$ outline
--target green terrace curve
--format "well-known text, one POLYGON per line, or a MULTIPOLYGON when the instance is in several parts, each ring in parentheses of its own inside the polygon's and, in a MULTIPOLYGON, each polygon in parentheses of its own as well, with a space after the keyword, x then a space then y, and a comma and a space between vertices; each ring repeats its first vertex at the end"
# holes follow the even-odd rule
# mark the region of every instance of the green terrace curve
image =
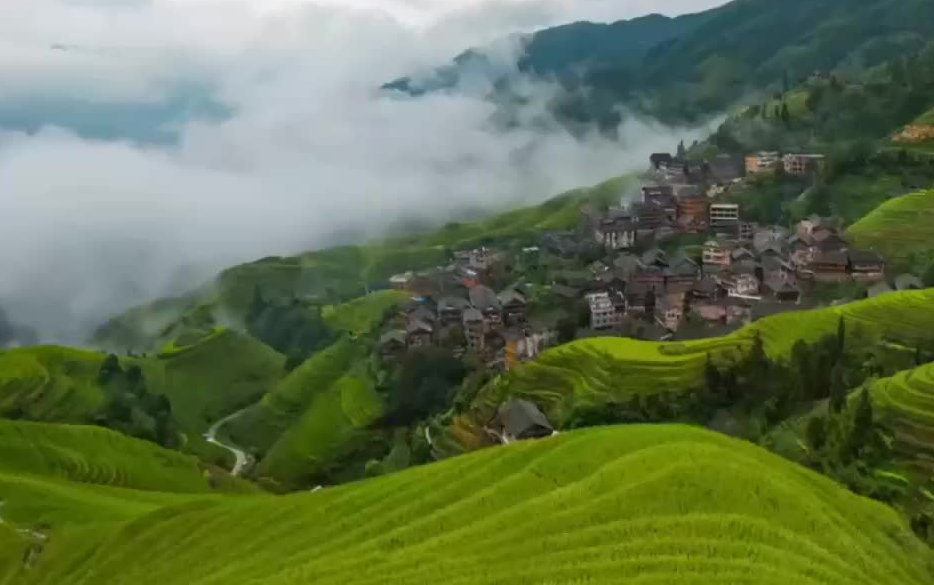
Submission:
POLYGON ((852 226, 847 233, 855 245, 867 249, 874 249, 883 254, 898 266, 905 266, 911 253, 922 253, 934 250, 934 191, 922 191, 895 198, 881 205, 852 226))
POLYGON ((871 388, 874 403, 880 411, 884 421, 891 427, 894 439, 893 446, 897 459, 904 471, 910 475, 915 481, 930 493, 934 488, 934 408, 934 362, 915 369, 901 372, 894 376, 876 381, 871 388))
POLYGON ((892 509, 853 495, 830 480, 745 443, 702 430, 679 426, 631 426, 595 428, 488 450, 360 483, 277 498, 262 496, 216 497, 210 501, 174 503, 130 519, 89 526, 54 526, 41 556, 31 570, 16 570, 19 559, 0 556, 0 575, 19 585, 86 583, 184 585, 227 583, 396 585, 435 582, 477 585, 507 583, 714 583, 922 585, 934 579, 930 553, 892 509))
POLYGON ((886 340, 910 342, 928 339, 934 327, 934 289, 886 294, 875 298, 822 309, 784 313, 759 321, 725 337, 683 342, 661 343, 619 338, 600 338, 577 341, 545 352, 538 360, 521 365, 482 389, 475 400, 473 412, 479 422, 492 416, 493 410, 510 395, 528 397, 548 410, 550 420, 560 421, 576 406, 598 405, 637 394, 690 391, 704 385, 704 369, 708 354, 716 361, 734 360, 749 349, 756 334, 760 334, 767 352, 772 359, 788 358, 796 341, 814 342, 825 335, 835 333, 840 319, 844 317, 848 326, 848 334, 860 343, 874 343, 886 340))

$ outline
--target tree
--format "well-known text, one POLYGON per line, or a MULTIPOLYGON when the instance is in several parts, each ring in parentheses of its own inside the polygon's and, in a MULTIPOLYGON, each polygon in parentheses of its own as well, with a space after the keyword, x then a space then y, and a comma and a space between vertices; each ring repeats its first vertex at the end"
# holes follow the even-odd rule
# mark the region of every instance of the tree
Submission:
POLYGON ((934 261, 932 261, 927 268, 923 273, 921 277, 922 282, 924 286, 930 288, 934 288, 934 261))
POLYGON ((721 374, 719 370, 713 362, 711 354, 708 352, 705 367, 705 378, 708 395, 715 397, 719 396, 721 388, 721 374))
POLYGON ((122 370, 119 362, 119 358, 115 354, 111 353, 103 361, 99 370, 98 379, 100 384, 106 384, 111 380, 113 376, 122 373, 122 370))
POLYGON ((304 355, 300 352, 291 352, 287 357, 284 363, 283 367, 285 372, 291 372, 303 363, 306 359, 304 355))
POLYGON ((683 160, 686 156, 686 150, 685 145, 683 140, 681 140, 677 148, 677 158, 683 160))
POLYGON ((830 399, 830 408, 831 412, 838 413, 842 412, 846 404, 846 398, 847 394, 846 383, 843 366, 838 364, 833 367, 831 376, 830 399))
POLYGON ((853 422, 846 444, 846 455, 853 458, 857 457, 864 448, 871 442, 874 432, 874 416, 870 393, 865 388, 861 393, 854 417, 853 422))
POLYGON ((764 344, 760 332, 756 330, 753 342, 753 346, 748 357, 749 369, 751 377, 755 378, 767 375, 770 365, 768 357, 765 351, 764 344))
POLYGON ((558 321, 557 326, 558 341, 563 344, 571 342, 576 338, 577 328, 577 323, 573 317, 565 317, 558 321))
POLYGON ((826 443, 827 439, 827 427, 826 420, 820 416, 815 416, 809 419, 806 429, 806 436, 808 443, 814 451, 821 450, 826 443))
POLYGON ((131 392, 138 394, 146 393, 145 381, 141 367, 137 364, 133 364, 126 370, 126 378, 128 386, 131 392))
POLYGON ((802 396, 811 399, 817 398, 818 393, 814 387, 814 382, 812 374, 812 369, 811 352, 807 344, 801 340, 797 340, 792 349, 792 361, 794 365, 798 380, 798 385, 801 389, 802 396))
POLYGON ((791 119, 790 111, 786 102, 783 102, 781 108, 780 116, 782 120, 786 125, 790 125, 791 119))
POLYGON ((846 347, 846 326, 845 319, 841 316, 838 322, 835 353, 835 360, 839 361, 844 355, 846 347))

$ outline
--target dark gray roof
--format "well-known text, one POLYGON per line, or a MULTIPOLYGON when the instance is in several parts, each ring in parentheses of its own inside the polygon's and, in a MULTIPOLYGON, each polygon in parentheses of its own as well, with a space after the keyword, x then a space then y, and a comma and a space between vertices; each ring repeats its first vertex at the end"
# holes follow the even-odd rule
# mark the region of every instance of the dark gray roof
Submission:
POLYGON ((813 240, 810 236, 804 235, 800 235, 796 233, 789 236, 786 240, 789 246, 793 246, 799 242, 807 247, 813 246, 813 240))
POLYGON ((892 288, 886 281, 882 281, 875 284, 867 289, 867 293, 868 297, 873 298, 886 293, 893 292, 892 288))
POLYGON ((641 260, 635 255, 626 253, 619 256, 613 262, 614 266, 630 274, 634 273, 640 268, 644 266, 641 260))
POLYGON ((800 293, 799 288, 794 283, 778 278, 771 278, 766 280, 764 286, 775 293, 800 293))
POLYGON ((430 308, 426 306, 420 306, 408 315, 412 319, 416 319, 427 322, 433 322, 437 320, 437 315, 435 311, 430 308))
POLYGON ((672 276, 697 276, 700 272, 700 267, 695 261, 685 256, 679 256, 672 260, 668 269, 666 269, 666 274, 672 276))
POLYGON ((574 299, 579 298, 581 294, 581 290, 576 288, 561 284, 557 284, 552 287, 552 292, 557 295, 565 298, 574 299))
POLYGON ((517 301, 526 304, 527 302, 526 296, 520 292, 514 289, 509 289, 499 294, 498 298, 501 304, 504 305, 509 304, 510 302, 517 301))
POLYGON ((896 277, 894 282, 895 286, 895 289, 901 291, 915 289, 921 289, 925 288, 923 282, 918 278, 910 274, 903 274, 896 277))
POLYGON ((453 310, 462 311, 470 306, 470 302, 464 298, 447 296, 439 300, 438 305, 438 310, 440 311, 453 310))
POLYGON ((402 330, 391 330, 382 335, 380 339, 380 345, 386 345, 392 342, 395 342, 405 346, 406 342, 406 331, 402 330))
POLYGON ((482 285, 478 285, 469 290, 470 303, 476 308, 481 310, 494 309, 500 308, 500 302, 495 292, 487 286, 482 285))
POLYGON ((702 293, 712 294, 716 292, 718 287, 717 280, 713 277, 708 276, 701 279, 695 284, 694 289, 702 293))
POLYGON ((757 269, 762 267, 762 265, 751 259, 747 259, 732 264, 731 271, 735 274, 750 274, 755 275, 757 269))
POLYGON ((463 311, 463 319, 465 323, 470 322, 483 321, 484 317, 480 310, 473 308, 469 308, 463 311))
POLYGON ((431 324, 415 319, 408 321, 407 332, 409 334, 422 332, 431 334, 433 332, 433 328, 431 324))
POLYGON ((761 259, 761 267, 767 272, 778 271, 783 269, 790 271, 794 271, 794 267, 782 258, 773 256, 768 256, 761 259))
POLYGON ((500 406, 499 411, 500 417, 507 432, 517 438, 536 426, 549 430, 553 428, 539 408, 534 404, 526 400, 513 398, 500 406))
POLYGON ((642 263, 647 265, 656 263, 657 262, 667 264, 668 258, 667 254, 659 248, 653 248, 643 253, 640 259, 642 263))
POLYGON ((833 264, 845 266, 848 261, 848 256, 846 252, 833 252, 830 251, 826 252, 821 252, 815 260, 815 263, 833 264))
POLYGON ((880 255, 872 251, 854 250, 849 250, 847 254, 850 262, 854 264, 868 264, 873 265, 880 264, 884 264, 885 262, 884 258, 880 255))

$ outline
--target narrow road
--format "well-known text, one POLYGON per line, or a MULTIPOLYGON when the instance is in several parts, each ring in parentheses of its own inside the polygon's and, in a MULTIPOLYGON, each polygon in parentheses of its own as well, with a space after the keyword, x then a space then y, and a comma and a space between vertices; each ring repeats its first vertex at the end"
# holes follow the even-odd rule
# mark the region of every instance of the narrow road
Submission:
POLYGON ((250 462, 250 456, 240 449, 232 445, 224 443, 217 439, 218 432, 227 424, 243 415, 249 408, 249 406, 224 418, 212 425, 204 436, 205 440, 222 448, 234 454, 235 458, 235 463, 230 473, 234 476, 241 475, 250 462))

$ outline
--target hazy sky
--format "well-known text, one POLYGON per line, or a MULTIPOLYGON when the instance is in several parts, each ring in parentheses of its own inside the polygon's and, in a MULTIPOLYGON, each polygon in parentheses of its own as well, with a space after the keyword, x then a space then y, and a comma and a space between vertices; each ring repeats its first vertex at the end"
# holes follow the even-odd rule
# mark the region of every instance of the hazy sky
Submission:
MULTIPOLYGON (((610 20, 650 12, 656 3, 643 0, 225 0, 1 0, 0 5, 0 264, 0 303, 13 319, 38 325, 46 339, 74 342, 107 316, 154 297, 185 290, 230 264, 323 246, 349 234, 376 235, 391 222, 414 216, 441 221, 465 205, 501 206, 518 201, 537 201, 568 188, 593 183, 644 164, 646 153, 691 135, 638 121, 626 122, 619 143, 592 136, 577 140, 560 129, 503 133, 490 125, 491 106, 472 94, 437 95, 418 100, 382 97, 374 90, 379 84, 422 67, 441 64, 468 46, 488 43, 510 32, 581 19, 610 20), (159 134, 172 140, 138 140, 159 134)), ((553 87, 529 86, 532 102, 523 114, 540 115, 553 87)), ((705 8, 718 2, 668 0, 665 12, 705 8)))

